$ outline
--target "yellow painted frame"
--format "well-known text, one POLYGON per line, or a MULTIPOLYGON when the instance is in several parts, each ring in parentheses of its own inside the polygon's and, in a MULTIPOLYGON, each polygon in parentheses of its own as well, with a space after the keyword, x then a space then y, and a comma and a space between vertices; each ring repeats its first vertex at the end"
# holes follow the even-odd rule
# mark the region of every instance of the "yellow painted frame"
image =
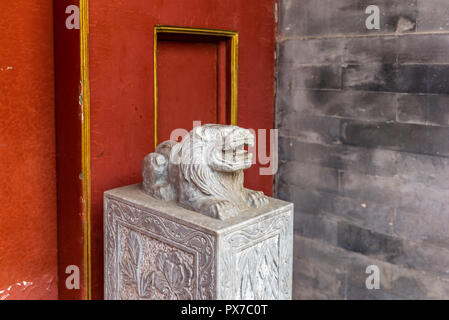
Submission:
POLYGON ((231 101, 230 105, 231 107, 231 125, 237 125, 238 103, 238 33, 234 31, 214 29, 195 28, 159 25, 154 26, 154 146, 156 149, 158 142, 158 96, 157 73, 157 52, 158 34, 163 34, 196 35, 200 35, 215 36, 229 38, 231 41, 231 101))
POLYGON ((80 62, 81 90, 80 103, 82 108, 81 141, 82 148, 81 152, 82 170, 82 186, 83 214, 84 218, 83 225, 83 276, 84 284, 83 289, 86 291, 82 294, 87 301, 92 299, 91 259, 91 161, 90 138, 90 95, 89 72, 89 31, 88 0, 80 0, 80 62))

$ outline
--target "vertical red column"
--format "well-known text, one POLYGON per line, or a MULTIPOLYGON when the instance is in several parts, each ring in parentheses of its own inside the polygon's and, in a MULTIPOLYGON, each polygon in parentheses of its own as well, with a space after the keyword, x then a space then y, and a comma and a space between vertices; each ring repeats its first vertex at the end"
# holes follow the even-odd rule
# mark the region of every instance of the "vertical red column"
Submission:
POLYGON ((0 173, 0 299, 58 299, 57 252, 56 181, 55 158, 54 87, 53 36, 52 0, 33 1, 17 0, 0 2, 0 38, 2 42, 0 49, 0 173))

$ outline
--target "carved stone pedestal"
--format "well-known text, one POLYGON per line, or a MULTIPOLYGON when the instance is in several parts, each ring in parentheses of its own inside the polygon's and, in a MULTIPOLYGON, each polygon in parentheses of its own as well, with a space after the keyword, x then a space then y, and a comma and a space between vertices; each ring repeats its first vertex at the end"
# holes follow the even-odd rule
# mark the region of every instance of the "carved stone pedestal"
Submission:
POLYGON ((104 200, 105 299, 291 299, 292 281, 293 204, 271 198, 266 206, 259 208, 252 208, 242 212, 236 217, 223 221, 180 207, 178 203, 158 200, 143 192, 141 185, 133 185, 105 192, 104 200))

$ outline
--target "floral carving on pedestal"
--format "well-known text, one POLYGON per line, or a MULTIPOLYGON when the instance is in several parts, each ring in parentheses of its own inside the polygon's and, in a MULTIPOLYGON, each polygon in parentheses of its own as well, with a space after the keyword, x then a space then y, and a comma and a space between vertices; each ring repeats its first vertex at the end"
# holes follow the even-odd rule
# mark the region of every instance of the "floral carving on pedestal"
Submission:
POLYGON ((120 293, 124 286, 132 293, 132 299, 199 299, 204 300, 213 299, 215 294, 215 240, 211 235, 174 222, 127 204, 110 199, 106 202, 105 231, 105 299, 123 299, 120 293), (146 252, 149 238, 153 241, 157 238, 172 248, 164 251, 153 251, 155 256, 150 263, 146 252), (195 255, 194 261, 186 261, 185 252, 195 255), (161 263, 167 259, 161 256, 162 252, 167 255, 169 262, 161 263), (123 227, 129 230, 129 233, 120 234, 123 227), (129 227, 139 225, 141 231, 129 227), (123 249, 120 243, 121 237, 125 241, 123 249), (182 283, 187 290, 179 288, 182 283), (150 265, 154 267, 148 271, 150 265), (167 294, 163 294, 164 288, 167 294))
POLYGON ((136 288, 137 294, 140 299, 152 299, 154 296, 154 274, 149 275, 142 272, 142 241, 140 236, 136 232, 132 231, 127 242, 127 247, 129 254, 129 259, 123 259, 120 264, 120 267, 122 271, 122 278, 124 282, 136 288))
POLYGON ((158 253, 157 264, 158 271, 155 272, 153 278, 155 287, 169 299, 172 300, 190 300, 193 298, 190 290, 192 285, 193 271, 186 261, 184 261, 181 255, 175 251, 168 253, 161 251, 158 253))
POLYGON ((155 296, 155 290, 157 290, 169 300, 193 300, 191 290, 193 275, 193 271, 188 262, 184 260, 180 253, 174 250, 170 252, 159 251, 157 257, 157 270, 150 273, 143 272, 142 263, 142 241, 141 236, 134 231, 131 231, 128 239, 126 245, 128 253, 128 259, 124 259, 120 262, 121 276, 124 282, 135 289, 139 299, 153 299, 155 296))
POLYGON ((239 280, 240 295, 242 299, 249 300, 274 300, 279 299, 279 241, 278 236, 276 236, 260 242, 255 245, 248 248, 239 253, 240 255, 237 261, 238 270, 240 271, 242 276, 239 280))
POLYGON ((219 267, 220 277, 220 284, 219 299, 254 299, 261 300, 284 299, 291 299, 291 256, 292 222, 291 211, 286 210, 280 212, 274 217, 232 232, 224 237, 220 258, 222 262, 219 267))

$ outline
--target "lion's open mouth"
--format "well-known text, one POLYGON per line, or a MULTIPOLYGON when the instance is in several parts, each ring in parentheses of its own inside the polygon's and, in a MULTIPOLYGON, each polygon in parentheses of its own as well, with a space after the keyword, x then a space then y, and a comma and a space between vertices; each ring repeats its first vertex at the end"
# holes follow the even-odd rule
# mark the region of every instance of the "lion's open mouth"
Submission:
POLYGON ((209 164, 209 166, 217 171, 226 172, 234 172, 251 167, 253 158, 252 154, 248 152, 248 147, 254 146, 255 142, 254 134, 250 130, 241 128, 235 126, 213 125, 205 125, 202 132, 197 133, 203 142, 208 141, 209 145, 203 159, 209 164))
POLYGON ((248 152, 246 148, 249 146, 254 146, 254 139, 252 134, 249 134, 233 139, 223 145, 223 149, 221 151, 221 161, 225 167, 226 167, 231 171, 241 170, 249 168, 252 164, 252 154, 248 152))

